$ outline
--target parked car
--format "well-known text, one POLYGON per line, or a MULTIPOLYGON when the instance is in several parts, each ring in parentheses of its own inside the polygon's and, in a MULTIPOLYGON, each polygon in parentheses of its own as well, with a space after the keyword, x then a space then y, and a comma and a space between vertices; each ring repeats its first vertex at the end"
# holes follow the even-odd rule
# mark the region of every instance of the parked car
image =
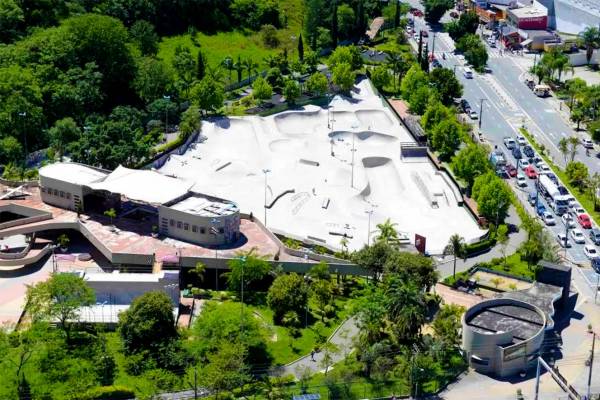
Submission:
POLYGON ((577 215, 577 220, 580 225, 585 229, 591 229, 592 225, 590 217, 586 214, 584 213, 577 215))
POLYGON ((583 233, 580 229, 574 229, 570 231, 570 234, 574 242, 577 243, 582 244, 580 243, 585 243, 585 237, 583 233))
POLYGON ((564 225, 568 227, 568 228, 572 228, 575 227, 575 222, 574 218, 570 215, 566 213, 562 215, 561 219, 564 225))
POLYGON ((538 199, 538 196, 536 192, 530 192, 528 196, 528 201, 530 205, 534 206, 536 203, 538 199))
POLYGON ((521 151, 518 146, 515 146, 512 150, 512 154, 515 159, 517 159, 517 160, 522 158, 522 154, 521 151))
POLYGON ((468 67, 464 67, 463 72, 463 74, 466 79, 473 79, 473 71, 472 69, 468 67))
POLYGON ((595 244, 600 244, 600 229, 596 228, 594 228, 590 230, 589 235, 591 241, 595 244))
POLYGON ((536 211, 538 216, 542 217, 545 214, 546 210, 545 205, 544 207, 543 203, 539 202, 536 207, 536 211))
POLYGON ((525 145, 524 147, 523 145, 522 152, 529 158, 533 158, 535 155, 535 153, 533 149, 530 145, 525 145))
POLYGON ((534 167, 530 165, 531 166, 526 167, 524 171, 527 177, 531 179, 536 179, 538 175, 537 172, 534 167))
POLYGON ((524 159, 520 159, 518 162, 518 167, 522 170, 524 170, 530 166, 530 162, 528 160, 524 159))
POLYGON ((527 181, 526 177, 522 173, 518 173, 517 178, 516 176, 517 185, 520 187, 527 187, 527 181))
POLYGON ((527 142, 523 135, 518 135, 516 140, 520 147, 521 146, 526 146, 527 144, 527 142))
POLYGON ((564 233, 558 233, 557 235, 557 239, 559 243, 560 246, 564 248, 568 248, 571 247, 571 243, 567 237, 564 233))
POLYGON ((585 245, 583 251, 587 258, 591 260, 591 259, 598 258, 599 256, 599 254, 597 250, 594 246, 590 245, 585 245))
POLYGON ((533 162, 532 162, 535 166, 539 168, 539 167, 544 161, 541 157, 536 155, 533 159, 533 162))
POLYGON ((433 58, 432 63, 433 68, 441 68, 442 66, 440 62, 436 59, 434 59, 433 58))
POLYGON ((460 101, 460 105, 463 111, 468 114, 470 112, 471 108, 470 104, 469 103, 466 99, 461 99, 460 101))
POLYGON ((469 117, 473 120, 477 120, 478 118, 478 113, 474 110, 471 109, 469 113, 469 117))
POLYGON ((582 138, 581 141, 582 146, 587 149, 593 149, 594 147, 593 143, 590 139, 584 138, 582 138))
POLYGON ((549 173, 545 175, 552 180, 556 185, 559 185, 559 182, 557 176, 553 173, 549 173))
POLYGON ((507 173, 510 177, 516 177, 518 172, 518 170, 511 164, 507 164, 505 167, 505 169, 507 173))
POLYGON ((557 224, 556 223, 556 221, 552 213, 551 213, 547 211, 543 214, 542 218, 545 224, 549 226, 557 224))
POLYGON ((547 164, 543 163, 539 166, 539 169, 540 173, 546 174, 550 172, 551 172, 551 170, 548 166, 547 164))
POLYGON ((506 147, 510 150, 512 150, 515 146, 516 148, 516 143, 514 139, 510 137, 505 137, 503 140, 504 143, 506 147))
POLYGON ((579 203, 575 203, 571 209, 570 208, 569 213, 575 218, 577 218, 580 214, 584 214, 586 213, 579 203))
POLYGON ((563 186, 562 185, 558 185, 557 188, 561 196, 562 195, 568 195, 569 193, 567 189, 563 186))
POLYGON ((591 259, 591 265, 594 270, 598 273, 600 274, 600 257, 595 258, 591 259))

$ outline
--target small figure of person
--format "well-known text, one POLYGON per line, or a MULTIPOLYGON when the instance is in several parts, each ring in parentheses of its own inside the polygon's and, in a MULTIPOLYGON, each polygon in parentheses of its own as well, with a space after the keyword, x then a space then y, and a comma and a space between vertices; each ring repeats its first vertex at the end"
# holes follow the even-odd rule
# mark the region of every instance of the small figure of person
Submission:
POLYGON ((316 361, 314 357, 315 353, 314 349, 313 351, 312 349, 310 354, 311 356, 311 361, 316 361))

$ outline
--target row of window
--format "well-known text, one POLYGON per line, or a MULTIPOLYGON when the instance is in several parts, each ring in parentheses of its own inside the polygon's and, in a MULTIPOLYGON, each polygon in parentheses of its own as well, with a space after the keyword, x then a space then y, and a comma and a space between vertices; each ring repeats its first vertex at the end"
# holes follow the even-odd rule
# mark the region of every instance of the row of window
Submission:
POLYGON ((58 189, 54 189, 43 187, 41 187, 41 193, 45 193, 59 197, 69 199, 67 200, 71 199, 71 193, 66 192, 57 190, 58 189))
MULTIPOLYGON (((169 227, 173 228, 177 227, 178 229, 182 229, 186 231, 190 231, 190 224, 185 222, 180 221, 176 221, 170 218, 169 223, 169 227)), ((207 230, 207 228, 202 226, 198 227, 197 225, 191 225, 191 231, 194 233, 206 234, 207 230)), ((223 234, 224 232, 224 228, 220 227, 222 228, 218 228, 218 232, 219 234, 223 234)), ((163 225, 165 225, 167 220, 163 218, 163 225)))

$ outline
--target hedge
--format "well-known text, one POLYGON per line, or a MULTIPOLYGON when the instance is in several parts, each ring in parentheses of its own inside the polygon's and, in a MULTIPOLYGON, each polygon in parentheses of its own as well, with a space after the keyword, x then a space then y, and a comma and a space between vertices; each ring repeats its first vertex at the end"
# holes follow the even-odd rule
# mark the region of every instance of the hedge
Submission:
POLYGON ((80 398, 82 400, 125 400, 135 398, 135 392, 127 387, 121 386, 103 386, 93 388, 84 393, 80 398))

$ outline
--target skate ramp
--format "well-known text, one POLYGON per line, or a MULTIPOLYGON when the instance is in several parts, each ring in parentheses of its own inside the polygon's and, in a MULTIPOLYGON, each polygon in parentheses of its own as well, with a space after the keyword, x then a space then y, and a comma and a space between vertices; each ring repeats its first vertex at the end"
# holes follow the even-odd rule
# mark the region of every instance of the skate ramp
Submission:
POLYGON ((367 185, 362 191, 360 195, 367 199, 375 201, 377 203, 389 202, 390 199, 401 195, 406 190, 403 180, 391 159, 384 157, 369 157, 361 159, 362 161, 366 177, 367 185))
POLYGON ((359 110, 355 112, 357 118, 360 122, 362 126, 374 131, 388 131, 393 128, 394 124, 390 117, 384 111, 380 110, 359 110))
POLYGON ((397 138, 393 136, 377 132, 369 131, 362 131, 355 134, 351 132, 345 131, 337 131, 329 134, 329 136, 335 140, 340 140, 347 141, 351 142, 354 135, 356 140, 361 141, 367 144, 378 145, 388 145, 397 142, 397 138))
POLYGON ((275 115, 274 120, 279 132, 286 135, 306 135, 314 132, 316 128, 327 124, 326 116, 319 116, 320 111, 315 110, 313 111, 294 111, 275 115))

